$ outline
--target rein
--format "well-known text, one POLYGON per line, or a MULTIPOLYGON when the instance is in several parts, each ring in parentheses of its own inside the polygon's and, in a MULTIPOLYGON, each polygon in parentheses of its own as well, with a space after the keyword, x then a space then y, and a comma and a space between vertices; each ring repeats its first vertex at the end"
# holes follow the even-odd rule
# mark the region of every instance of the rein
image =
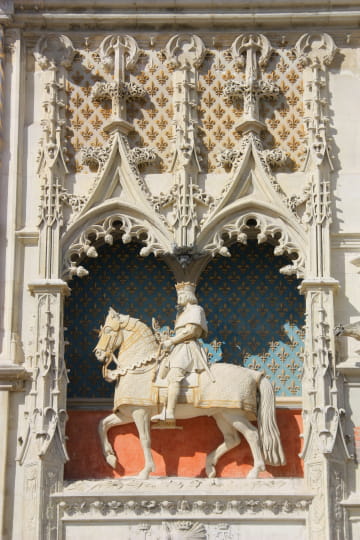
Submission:
POLYGON ((121 368, 119 365, 118 359, 111 349, 114 345, 118 336, 119 331, 123 330, 132 332, 126 340, 122 342, 120 349, 120 355, 132 347, 147 335, 150 330, 145 326, 141 329, 135 330, 137 323, 140 321, 129 316, 126 323, 122 328, 119 327, 118 332, 115 336, 111 336, 111 338, 107 344, 107 351, 105 351, 106 359, 102 367, 102 374, 105 379, 107 378, 113 380, 118 376, 125 375, 128 373, 139 373, 139 368, 146 366, 148 364, 153 362, 158 359, 159 353, 155 356, 151 355, 148 359, 135 361, 132 365, 121 368), (118 368, 111 370, 107 368, 113 360, 117 367, 118 368))

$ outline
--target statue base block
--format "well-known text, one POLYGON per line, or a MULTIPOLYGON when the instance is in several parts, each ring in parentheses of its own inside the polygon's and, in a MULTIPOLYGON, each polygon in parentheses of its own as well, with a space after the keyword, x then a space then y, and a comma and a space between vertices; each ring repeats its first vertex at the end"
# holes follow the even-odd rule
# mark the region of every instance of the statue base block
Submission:
POLYGON ((161 421, 154 423, 151 424, 151 429, 175 429, 182 430, 183 428, 183 426, 179 425, 177 425, 175 420, 164 420, 166 421, 161 421))

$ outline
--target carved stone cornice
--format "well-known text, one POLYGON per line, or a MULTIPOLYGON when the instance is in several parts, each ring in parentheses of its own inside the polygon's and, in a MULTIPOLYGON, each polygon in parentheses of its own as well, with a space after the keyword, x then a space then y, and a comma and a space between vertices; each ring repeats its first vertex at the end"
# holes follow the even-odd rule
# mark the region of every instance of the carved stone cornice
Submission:
POLYGON ((70 295, 70 289, 66 282, 60 279, 39 279, 28 283, 28 288, 31 294, 33 295, 37 293, 38 294, 48 293, 57 294, 57 293, 66 296, 70 295))
POLYGON ((0 391, 4 390, 7 391, 24 391, 24 384, 26 380, 30 379, 31 374, 24 366, 12 364, 0 363, 0 391))

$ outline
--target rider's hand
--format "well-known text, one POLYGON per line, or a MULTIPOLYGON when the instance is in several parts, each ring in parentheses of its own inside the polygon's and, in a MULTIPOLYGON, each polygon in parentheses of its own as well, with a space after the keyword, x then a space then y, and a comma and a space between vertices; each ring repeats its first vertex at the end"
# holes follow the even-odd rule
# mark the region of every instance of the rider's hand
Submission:
POLYGON ((162 349, 166 352, 168 352, 173 348, 173 344, 171 339, 166 339, 168 340, 163 341, 162 345, 162 349))

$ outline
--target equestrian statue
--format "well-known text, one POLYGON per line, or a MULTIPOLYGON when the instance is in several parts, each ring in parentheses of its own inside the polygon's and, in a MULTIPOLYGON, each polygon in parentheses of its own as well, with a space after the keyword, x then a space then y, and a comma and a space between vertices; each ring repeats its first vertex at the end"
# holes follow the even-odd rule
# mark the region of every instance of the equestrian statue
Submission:
POLYGON ((230 364, 220 363, 209 364, 204 350, 198 340, 207 335, 207 323, 204 310, 198 303, 195 293, 195 284, 183 282, 176 285, 178 300, 178 313, 173 334, 166 337, 155 329, 155 332, 140 320, 117 312, 111 307, 99 334, 99 340, 94 350, 97 358, 103 365, 103 376, 107 382, 115 382, 115 389, 113 413, 100 421, 99 430, 103 453, 108 464, 115 468, 118 460, 107 437, 109 429, 135 421, 144 455, 145 464, 138 476, 146 479, 155 469, 151 448, 151 428, 176 428, 176 420, 204 416, 213 417, 224 438, 223 442, 208 455, 206 461, 206 472, 209 478, 216 475, 216 465, 220 457, 240 443, 240 432, 248 442, 254 459, 254 464, 247 476, 255 479, 260 472, 265 470, 265 464, 276 466, 285 465, 285 459, 275 415, 275 399, 272 385, 261 372, 230 364), (115 369, 108 368, 114 362, 115 369), (253 424, 257 419, 258 428, 253 424))

